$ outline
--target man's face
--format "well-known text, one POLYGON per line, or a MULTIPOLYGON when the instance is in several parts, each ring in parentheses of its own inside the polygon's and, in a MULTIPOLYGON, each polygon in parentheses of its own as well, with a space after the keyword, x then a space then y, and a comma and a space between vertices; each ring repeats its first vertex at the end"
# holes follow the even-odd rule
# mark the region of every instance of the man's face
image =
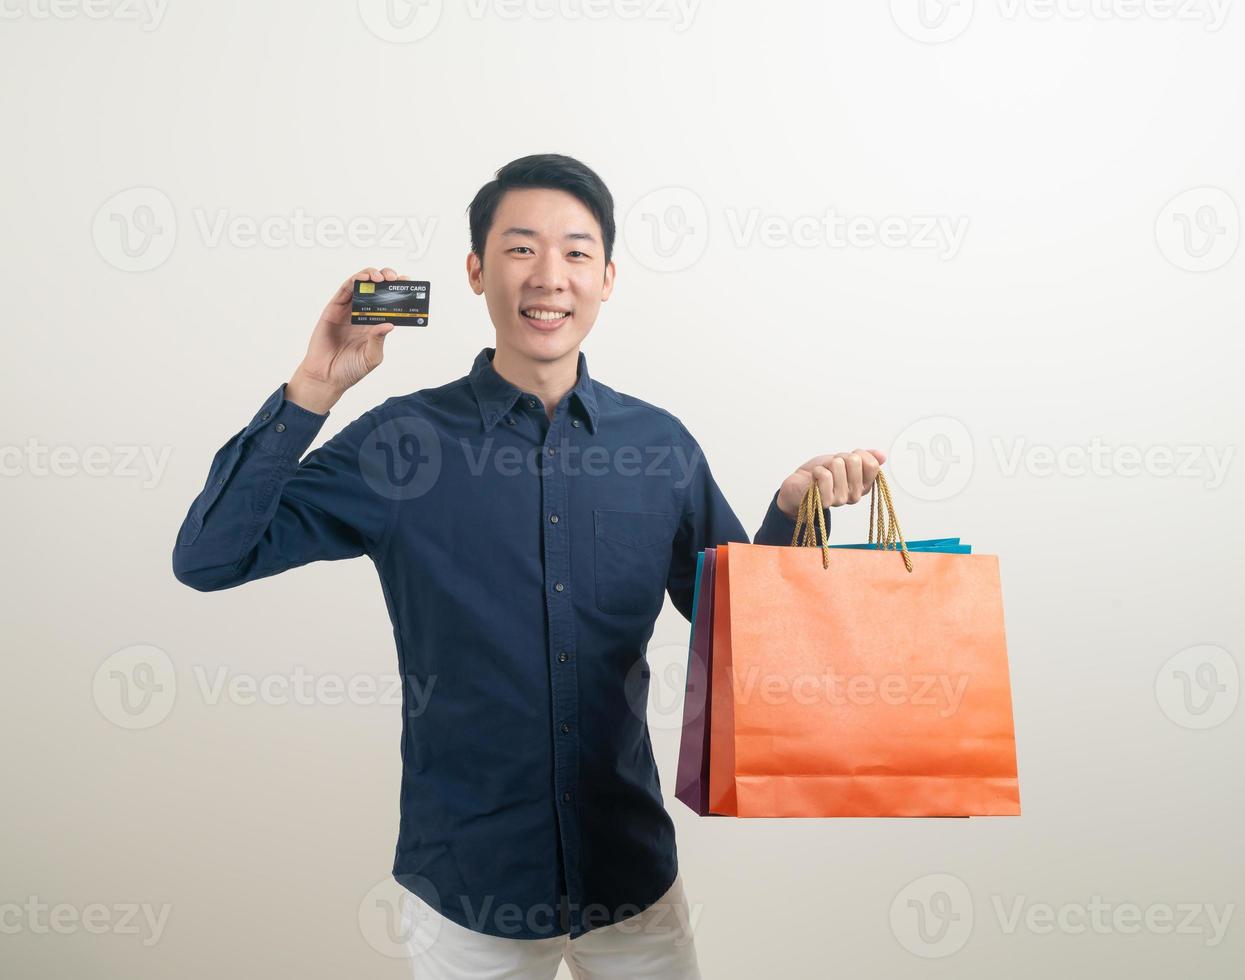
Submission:
POLYGON ((558 189, 524 188, 507 191, 500 200, 485 243, 483 265, 473 251, 467 258, 469 282, 476 295, 483 294, 498 336, 496 345, 533 360, 545 362, 557 360, 576 350, 594 325, 601 303, 609 298, 614 280, 614 262, 605 263, 601 229, 591 211, 576 196, 558 189), (541 311, 555 316, 554 320, 539 318, 541 311))

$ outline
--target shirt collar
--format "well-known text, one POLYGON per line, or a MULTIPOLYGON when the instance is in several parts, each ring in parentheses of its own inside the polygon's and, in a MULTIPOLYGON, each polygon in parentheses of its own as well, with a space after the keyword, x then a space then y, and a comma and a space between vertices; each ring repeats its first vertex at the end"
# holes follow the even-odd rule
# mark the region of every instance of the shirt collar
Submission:
MULTIPOLYGON (((523 392, 500 375, 492 365, 495 348, 485 347, 479 352, 473 363, 469 379, 478 403, 485 432, 489 430, 509 412, 523 392)), ((571 392, 571 405, 577 403, 582 414, 586 417, 590 432, 596 433, 598 422, 598 406, 593 383, 588 371, 586 356, 581 349, 578 354, 577 381, 571 392)))

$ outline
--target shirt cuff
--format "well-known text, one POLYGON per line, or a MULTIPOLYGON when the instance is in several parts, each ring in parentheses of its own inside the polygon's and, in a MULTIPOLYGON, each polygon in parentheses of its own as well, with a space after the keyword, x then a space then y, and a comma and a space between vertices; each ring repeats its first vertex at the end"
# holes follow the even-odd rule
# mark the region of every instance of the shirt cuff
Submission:
POLYGON ((300 460, 323 426, 330 413, 315 413, 286 399, 285 393, 288 382, 283 384, 266 400, 247 427, 246 434, 254 439, 255 445, 272 455, 296 462, 300 460))
MULTIPOLYGON (((778 506, 778 492, 776 490, 762 524, 755 537, 753 543, 758 544, 780 546, 790 546, 795 532, 796 524, 795 520, 787 516, 778 506)), ((827 537, 830 533, 831 521, 830 508, 826 507, 824 513, 827 537)))

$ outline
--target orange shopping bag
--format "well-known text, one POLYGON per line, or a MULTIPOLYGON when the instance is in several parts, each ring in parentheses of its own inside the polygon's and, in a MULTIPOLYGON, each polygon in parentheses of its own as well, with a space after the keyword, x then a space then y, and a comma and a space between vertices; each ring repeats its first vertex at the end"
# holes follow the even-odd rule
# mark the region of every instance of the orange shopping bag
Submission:
POLYGON ((731 543, 717 548, 713 603, 709 810, 739 817, 1020 815, 1019 788, 998 560, 996 556, 907 552, 883 475, 879 474, 872 492, 869 540, 877 529, 879 550, 830 550, 826 544, 820 497, 815 483, 802 503, 792 546, 804 528, 803 548, 731 543), (813 515, 820 525, 822 544, 817 548, 813 515))

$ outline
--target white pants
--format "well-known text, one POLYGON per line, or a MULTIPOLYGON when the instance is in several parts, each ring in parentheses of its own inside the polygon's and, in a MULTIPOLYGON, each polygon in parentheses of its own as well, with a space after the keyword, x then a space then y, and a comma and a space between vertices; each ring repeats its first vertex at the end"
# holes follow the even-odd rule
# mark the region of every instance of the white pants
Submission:
POLYGON ((564 957, 575 980, 701 980, 695 953, 691 919, 679 872, 669 890, 650 907, 625 920, 591 930, 573 941, 565 935, 542 939, 514 939, 475 932, 441 915, 413 893, 404 894, 403 919, 415 980, 554 980, 564 957))

